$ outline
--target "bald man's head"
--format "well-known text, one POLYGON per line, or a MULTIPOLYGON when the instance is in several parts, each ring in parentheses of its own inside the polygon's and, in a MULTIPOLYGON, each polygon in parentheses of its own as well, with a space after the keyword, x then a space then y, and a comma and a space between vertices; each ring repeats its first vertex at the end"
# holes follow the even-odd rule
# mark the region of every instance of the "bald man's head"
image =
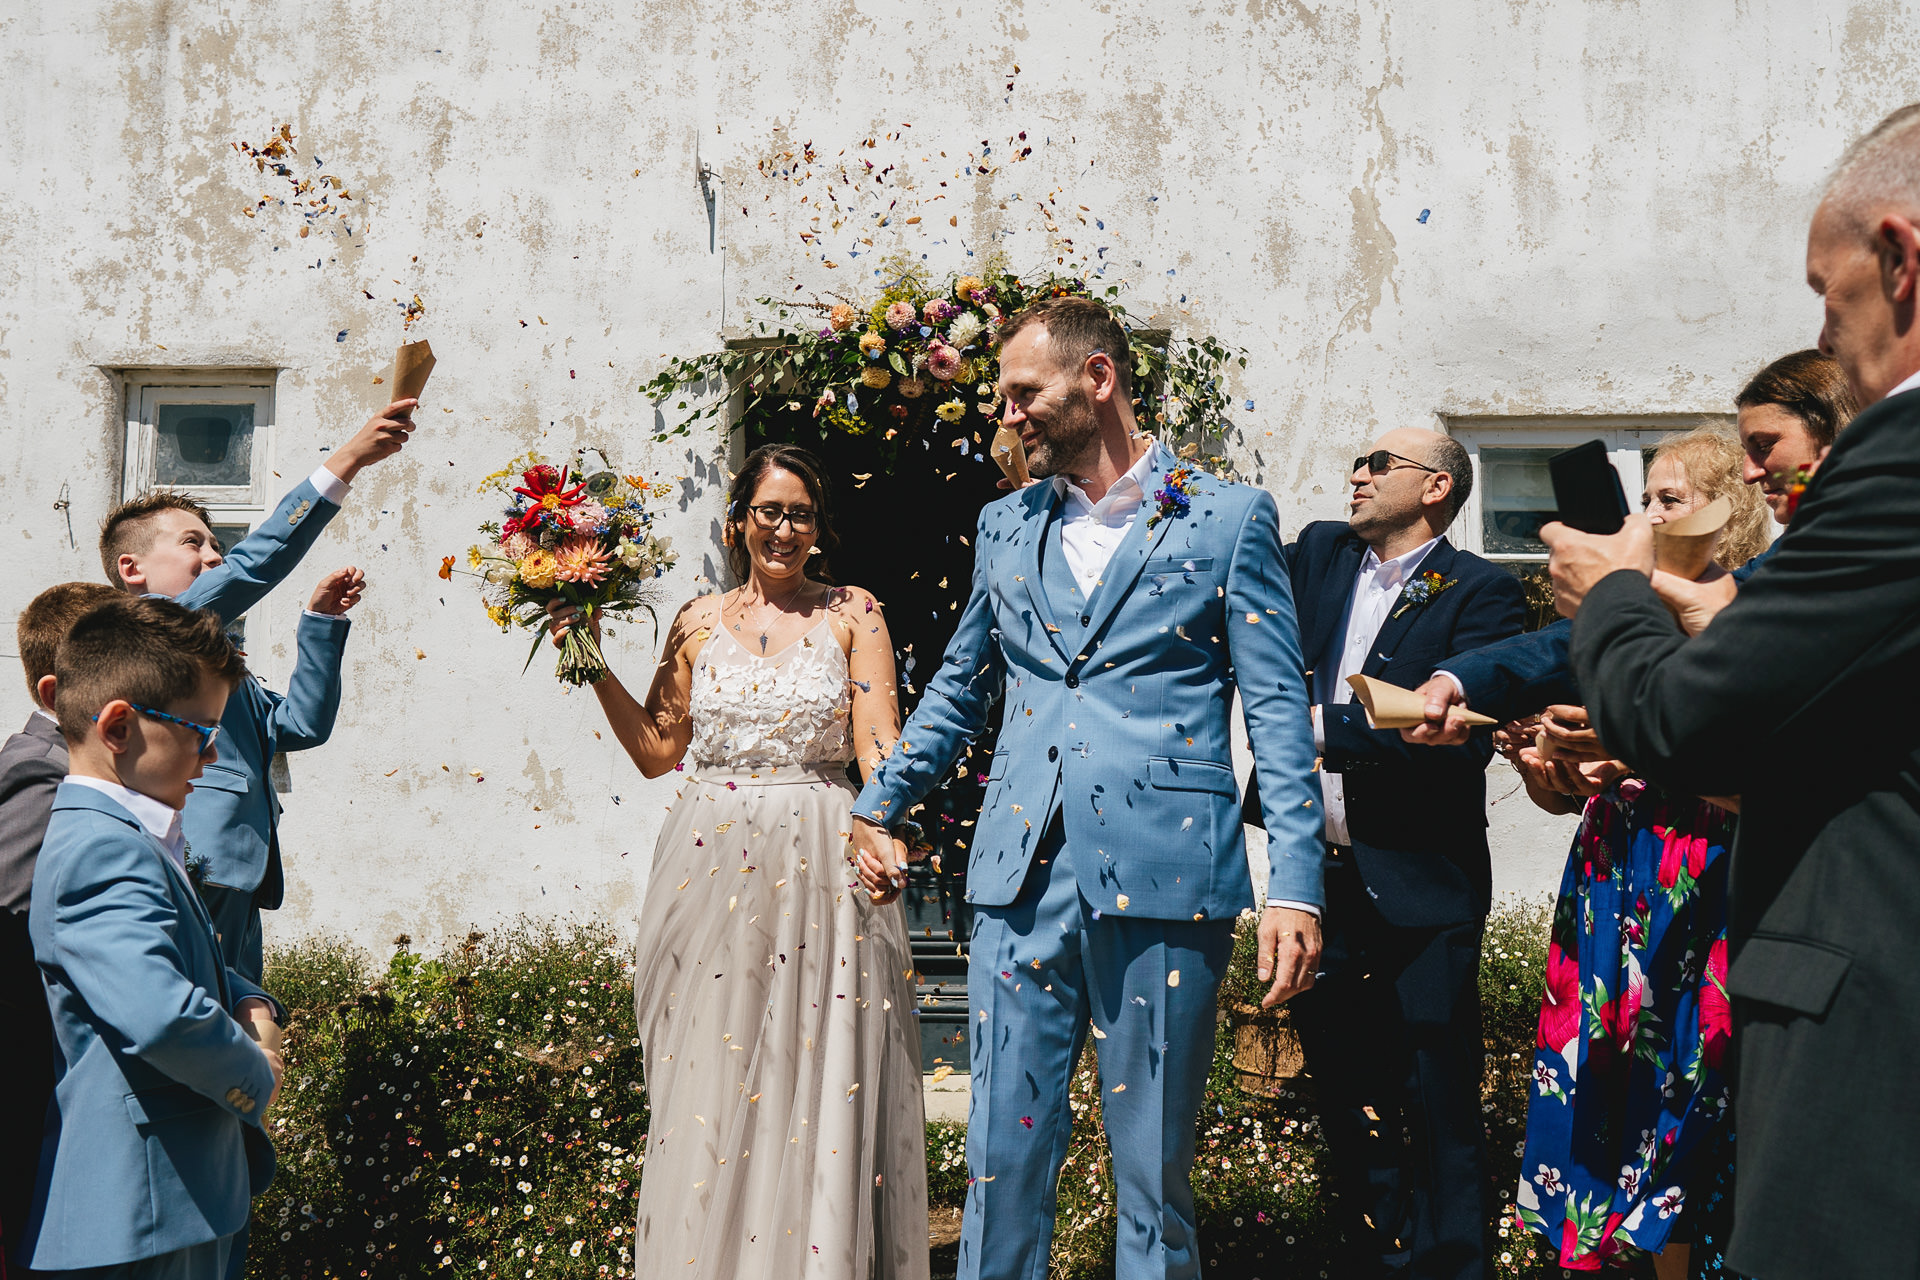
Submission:
POLYGON ((1350 524, 1354 531, 1377 549, 1419 526, 1436 535, 1444 530, 1463 507, 1473 485, 1471 460, 1460 443, 1438 432, 1417 428, 1400 428, 1385 433, 1372 443, 1367 458, 1386 452, 1385 467, 1377 471, 1366 461, 1351 474, 1350 524))

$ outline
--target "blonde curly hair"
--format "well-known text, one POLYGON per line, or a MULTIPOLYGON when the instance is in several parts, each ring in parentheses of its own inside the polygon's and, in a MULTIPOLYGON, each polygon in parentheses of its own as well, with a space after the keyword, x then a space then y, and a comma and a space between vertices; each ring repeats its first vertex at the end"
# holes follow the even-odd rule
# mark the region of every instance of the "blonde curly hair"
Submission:
POLYGON ((1648 464, 1648 470, 1668 457, 1679 463, 1691 486, 1709 502, 1724 496, 1732 503, 1733 513, 1722 533, 1713 561, 1728 571, 1739 567, 1768 547, 1768 509, 1757 486, 1745 483, 1742 478, 1744 454, 1737 437, 1721 428, 1703 427, 1662 441, 1648 464))

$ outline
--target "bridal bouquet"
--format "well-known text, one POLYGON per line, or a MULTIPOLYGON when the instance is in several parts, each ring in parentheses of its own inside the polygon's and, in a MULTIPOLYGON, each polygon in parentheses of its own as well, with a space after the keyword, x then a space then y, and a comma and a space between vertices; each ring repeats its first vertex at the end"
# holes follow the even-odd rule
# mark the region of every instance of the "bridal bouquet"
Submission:
MULTIPOLYGON (((576 686, 594 683, 608 675, 608 667, 587 623, 601 615, 629 620, 642 610, 657 621, 653 606, 661 596, 656 580, 677 561, 669 540, 651 534, 646 499, 667 497, 671 487, 615 472, 597 450, 584 450, 574 465, 555 467, 529 454, 488 477, 479 488, 509 496, 505 519, 480 525, 489 542, 468 549, 469 568, 483 581, 482 600, 488 615, 504 632, 512 625, 537 632, 528 666, 547 630, 549 604, 560 600, 579 607, 581 618, 565 635, 557 667, 559 679, 576 686)), ((440 576, 451 577, 453 560, 445 558, 440 576)))

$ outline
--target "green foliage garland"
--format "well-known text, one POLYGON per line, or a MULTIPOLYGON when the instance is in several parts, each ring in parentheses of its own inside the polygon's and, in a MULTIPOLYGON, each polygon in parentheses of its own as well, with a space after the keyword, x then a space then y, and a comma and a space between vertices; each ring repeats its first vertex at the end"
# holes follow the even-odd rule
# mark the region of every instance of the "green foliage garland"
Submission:
POLYGON ((970 422, 977 428, 998 413, 996 335, 1003 321, 1034 300, 1059 296, 1090 297, 1108 307, 1130 334, 1136 389, 1157 388, 1156 402, 1142 423, 1168 439, 1217 437, 1226 422, 1225 374, 1229 363, 1245 368, 1246 355, 1210 336, 1186 337, 1158 346, 1119 302, 1117 285, 1096 294, 1082 277, 1050 274, 1026 279, 1003 269, 984 268, 982 275, 950 276, 937 285, 911 266, 898 269, 892 284, 871 301, 788 303, 761 297, 760 341, 674 360, 642 389, 658 403, 672 400, 682 419, 655 440, 688 434, 694 423, 719 419, 728 401, 718 394, 696 409, 695 387, 724 387, 745 397, 738 425, 763 432, 772 419, 809 410, 819 431, 875 437, 883 467, 901 444, 970 422))

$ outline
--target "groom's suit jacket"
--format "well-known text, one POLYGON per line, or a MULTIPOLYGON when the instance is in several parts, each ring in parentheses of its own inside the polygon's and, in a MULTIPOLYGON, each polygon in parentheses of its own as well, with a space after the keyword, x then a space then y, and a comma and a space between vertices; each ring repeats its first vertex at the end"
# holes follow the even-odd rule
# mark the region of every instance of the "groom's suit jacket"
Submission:
MULTIPOLYGON (((276 750, 299 750, 323 744, 330 734, 341 698, 340 663, 350 623, 347 618, 303 615, 299 625, 295 673, 285 696, 267 689, 251 675, 239 682, 223 713, 219 758, 196 779, 183 814, 183 826, 195 855, 207 859, 206 882, 252 895, 259 908, 277 909, 284 889, 277 833, 280 804, 269 783, 267 769, 276 750)), ((234 546, 222 565, 202 573, 177 600, 184 606, 209 610, 228 621, 252 607, 292 571, 339 508, 319 495, 309 480, 295 487, 256 530, 234 546)))
MULTIPOLYGON (((1382 916, 1395 925, 1418 927, 1463 923, 1488 912, 1491 893, 1490 856, 1486 837, 1485 770, 1493 752, 1489 734, 1477 732, 1465 745, 1439 748, 1407 745, 1397 730, 1374 730, 1349 689, 1336 687, 1322 710, 1325 771, 1342 775, 1347 823, 1356 865, 1382 916)), ((1519 633, 1524 617, 1523 592, 1516 579, 1480 557, 1456 549, 1443 537, 1418 566, 1418 577, 1435 572, 1449 585, 1420 602, 1403 593, 1374 637, 1360 673, 1405 688, 1416 688, 1451 656, 1519 633)), ((1299 602, 1305 655, 1313 669, 1331 674, 1339 668, 1350 609, 1366 546, 1342 521, 1310 523, 1287 550, 1295 599, 1299 602)))
POLYGON ((230 1016, 238 1001, 266 993, 225 967, 206 910, 184 873, 124 807, 96 790, 68 782, 59 789, 35 874, 29 924, 62 1059, 47 1124, 33 1208, 21 1234, 20 1259, 38 1271, 108 1266, 154 1256, 232 1234, 247 1222, 251 1197, 264 1190, 274 1170, 273 1152, 259 1121, 274 1084, 267 1058, 230 1016))
POLYGON ((1283 560, 1274 501, 1266 491, 1194 474, 1189 512, 1154 520, 1171 457, 1156 444, 1146 501, 1090 598, 1083 598, 1062 553, 1059 487, 1043 481, 987 505, 979 522, 970 600, 938 673, 906 722, 898 748, 873 774, 854 810, 891 825, 946 776, 1005 686, 1002 724, 969 863, 967 898, 984 907, 1013 903, 1050 822, 1059 815, 1083 896, 1098 910, 1164 920, 1230 920, 1252 903, 1229 740, 1229 714, 1238 684, 1271 832, 1271 896, 1322 905, 1320 801, 1311 776, 1314 753, 1294 609, 1283 560))

